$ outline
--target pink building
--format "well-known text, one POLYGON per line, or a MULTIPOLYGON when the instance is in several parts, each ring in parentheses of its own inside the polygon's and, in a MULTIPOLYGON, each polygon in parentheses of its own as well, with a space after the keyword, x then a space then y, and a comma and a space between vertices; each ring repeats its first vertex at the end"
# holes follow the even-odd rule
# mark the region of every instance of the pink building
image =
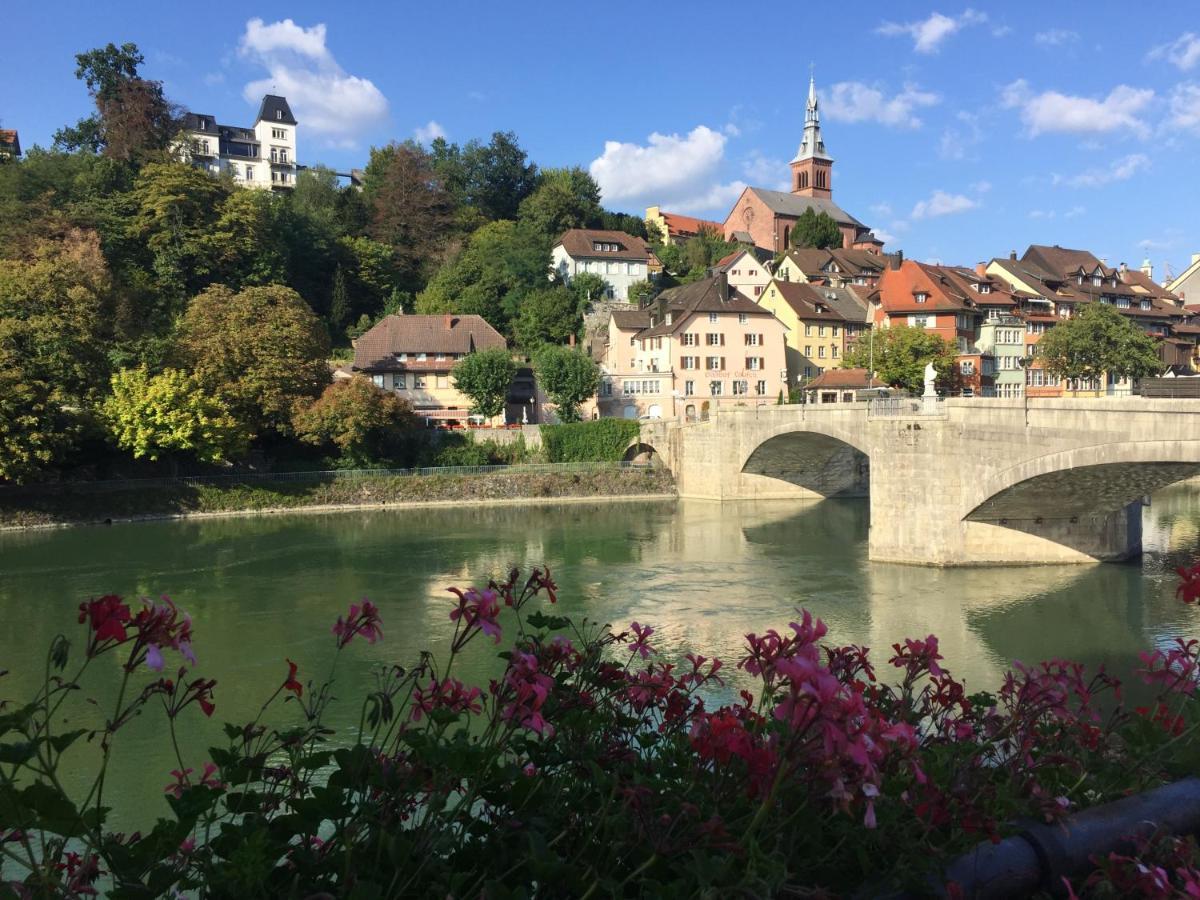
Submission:
POLYGON ((786 384, 785 327, 772 313, 731 288, 725 275, 719 275, 665 291, 647 309, 616 311, 611 314, 602 363, 603 377, 597 404, 598 416, 702 419, 718 405, 747 406, 773 404, 786 384))

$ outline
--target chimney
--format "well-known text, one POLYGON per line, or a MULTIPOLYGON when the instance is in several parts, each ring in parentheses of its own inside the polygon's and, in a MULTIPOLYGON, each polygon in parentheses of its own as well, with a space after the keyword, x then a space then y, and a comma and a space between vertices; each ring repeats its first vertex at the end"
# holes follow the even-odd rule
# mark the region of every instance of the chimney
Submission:
POLYGON ((1119 265, 1119 272, 1123 275, 1129 270, 1126 263, 1122 261, 1119 265))
POLYGON ((444 320, 444 326, 447 331, 451 330, 453 326, 453 317, 450 313, 443 316, 444 320))
POLYGON ((1017 255, 1015 250, 1010 250, 1009 259, 1011 261, 1017 261, 1017 255))
POLYGON ((986 269, 987 267, 985 262, 980 261, 976 263, 975 270, 976 274, 982 277, 986 276, 986 269))
POLYGON ((716 287, 718 295, 723 303, 728 302, 730 298, 730 291, 726 272, 721 272, 716 278, 716 287))
POLYGON ((576 336, 574 333, 570 333, 568 341, 568 346, 571 348, 575 348, 576 344, 576 336))

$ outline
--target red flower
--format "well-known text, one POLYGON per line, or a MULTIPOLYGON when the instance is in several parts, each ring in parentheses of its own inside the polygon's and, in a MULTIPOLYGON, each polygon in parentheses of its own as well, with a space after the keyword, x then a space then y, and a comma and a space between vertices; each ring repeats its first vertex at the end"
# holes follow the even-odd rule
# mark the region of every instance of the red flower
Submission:
POLYGON ((364 599, 361 606, 352 603, 345 619, 339 616, 332 630, 337 640, 337 648, 342 648, 352 640, 355 635, 361 635, 370 645, 382 638, 382 629, 377 607, 368 600, 364 599))
POLYGON ((298 697, 302 697, 303 691, 303 686, 296 680, 296 676, 298 668, 296 664, 289 659, 287 659, 289 670, 288 675, 283 685, 283 690, 292 692, 298 697))
POLYGON ((122 642, 127 639, 126 625, 131 619, 130 609, 118 595, 109 594, 80 604, 78 620, 81 624, 88 621, 93 632, 90 645, 89 652, 94 653, 96 647, 106 641, 122 642))
POLYGON ((636 639, 631 645, 631 652, 637 652, 644 659, 655 652, 653 648, 648 642, 648 638, 654 633, 654 629, 649 626, 642 626, 636 621, 631 624, 631 630, 635 633, 636 639))
POLYGON ((1183 602, 1191 604, 1200 600, 1200 563, 1188 568, 1181 567, 1176 570, 1181 579, 1181 583, 1177 588, 1177 595, 1183 602))

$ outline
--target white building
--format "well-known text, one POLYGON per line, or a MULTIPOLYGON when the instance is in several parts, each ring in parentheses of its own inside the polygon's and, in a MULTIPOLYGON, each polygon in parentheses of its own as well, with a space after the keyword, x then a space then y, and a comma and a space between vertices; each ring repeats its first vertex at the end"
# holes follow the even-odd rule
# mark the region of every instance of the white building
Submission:
POLYGON ((215 175, 228 171, 239 185, 264 189, 289 189, 295 186, 297 171, 297 123, 285 98, 267 94, 263 100, 253 128, 218 124, 212 115, 189 113, 185 115, 185 153, 193 164, 215 175))
POLYGON ((629 287, 634 283, 647 280, 649 276, 649 251, 643 239, 619 231, 580 229, 570 229, 561 236, 552 249, 552 269, 565 283, 570 284, 576 275, 586 272, 602 277, 608 283, 608 298, 627 302, 629 287))
POLYGON ((709 269, 709 275, 725 274, 730 288, 746 296, 757 300, 771 280, 771 274, 754 253, 747 249, 733 251, 709 269))

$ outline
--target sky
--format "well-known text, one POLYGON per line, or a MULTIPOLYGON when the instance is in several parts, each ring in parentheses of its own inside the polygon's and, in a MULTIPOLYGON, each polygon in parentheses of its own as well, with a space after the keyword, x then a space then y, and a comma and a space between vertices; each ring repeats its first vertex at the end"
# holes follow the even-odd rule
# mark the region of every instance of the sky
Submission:
POLYGON ((364 165, 372 145, 441 136, 458 143, 510 129, 539 166, 586 166, 600 183, 606 207, 641 214, 647 205, 722 220, 746 184, 783 190, 801 135, 810 70, 816 77, 826 149, 834 157, 833 200, 911 258, 967 265, 1039 243, 1086 248, 1110 262, 1182 270, 1200 246, 1200 0, 975 3, 863 2, 847 6, 795 2, 530 2, 252 3, 218 8, 163 2, 42 2, 6 10, 5 77, 0 83, 0 126, 19 129, 23 147, 49 145, 54 129, 90 113, 90 99, 73 74, 75 53, 112 42, 135 41, 146 57, 143 76, 161 80, 173 102, 227 124, 251 125, 263 92, 287 95, 299 122, 297 159, 345 170, 364 165))

